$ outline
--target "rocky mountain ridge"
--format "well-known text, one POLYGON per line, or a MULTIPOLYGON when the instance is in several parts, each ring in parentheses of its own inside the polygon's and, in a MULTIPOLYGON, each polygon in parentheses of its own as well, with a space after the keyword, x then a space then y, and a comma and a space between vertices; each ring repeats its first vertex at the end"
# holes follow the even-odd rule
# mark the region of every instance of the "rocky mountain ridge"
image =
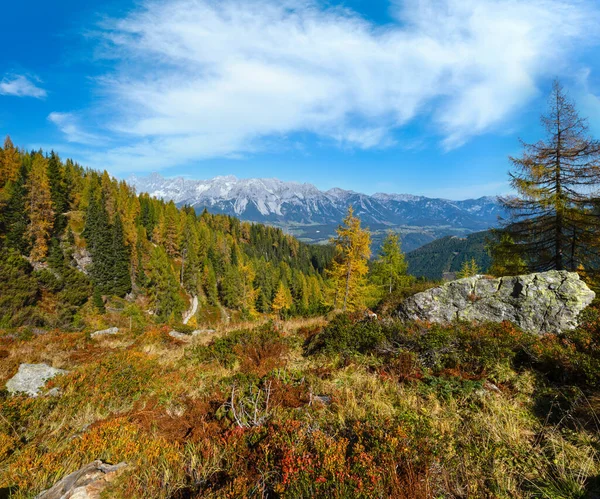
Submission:
POLYGON ((179 205, 188 204, 199 211, 206 208, 213 212, 229 214, 243 219, 257 222, 310 225, 315 224, 338 224, 344 216, 348 206, 352 205, 365 224, 390 226, 445 227, 470 231, 482 230, 497 225, 497 219, 504 214, 495 196, 458 201, 405 194, 392 194, 380 193, 369 195, 338 188, 322 191, 309 183, 287 182, 276 179, 239 179, 234 176, 220 176, 207 180, 194 180, 181 177, 169 178, 154 173, 146 177, 131 176, 128 180, 137 190, 165 200, 172 200, 179 205))

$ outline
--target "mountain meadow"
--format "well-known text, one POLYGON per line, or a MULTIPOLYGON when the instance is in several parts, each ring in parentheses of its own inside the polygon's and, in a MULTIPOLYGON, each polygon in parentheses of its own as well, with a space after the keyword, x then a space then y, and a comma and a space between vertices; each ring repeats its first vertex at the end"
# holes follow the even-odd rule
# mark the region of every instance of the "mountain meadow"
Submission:
POLYGON ((311 245, 276 228, 149 195, 103 172, 88 169, 53 152, 25 151, 6 139, 0 153, 0 498, 321 498, 600 498, 600 307, 593 290, 598 290, 599 200, 575 186, 599 186, 598 144, 575 134, 580 123, 556 83, 553 113, 563 121, 548 121, 549 144, 538 143, 512 162, 515 197, 493 202, 511 215, 501 227, 462 238, 447 236, 405 255, 397 232, 382 233, 377 245, 350 201, 328 244, 311 245), (441 282, 445 273, 452 273, 451 282, 441 282))

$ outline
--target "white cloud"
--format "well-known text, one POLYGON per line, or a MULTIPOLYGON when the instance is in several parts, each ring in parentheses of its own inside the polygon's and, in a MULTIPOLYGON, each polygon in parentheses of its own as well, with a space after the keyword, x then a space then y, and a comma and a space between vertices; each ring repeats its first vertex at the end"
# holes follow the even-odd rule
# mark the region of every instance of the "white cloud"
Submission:
POLYGON ((39 87, 27 77, 23 75, 12 75, 6 75, 0 82, 0 95, 24 97, 32 97, 40 99, 47 97, 47 91, 39 87))
POLYGON ((165 167, 209 157, 241 155, 261 148, 269 140, 297 132, 309 132, 346 146, 365 148, 382 147, 394 143, 394 131, 420 115, 428 118, 448 149, 462 145, 474 136, 498 129, 537 93, 538 79, 562 73, 566 68, 574 45, 589 41, 598 14, 594 3, 581 0, 406 0, 392 5, 397 22, 381 28, 345 9, 326 9, 312 0, 172 0, 147 2, 123 18, 102 25, 104 55, 114 60, 117 69, 101 82, 107 99, 99 104, 109 111, 106 127, 126 144, 94 159, 116 171, 165 167))
POLYGON ((578 96, 577 98, 578 108, 582 116, 588 118, 591 133, 595 136, 600 135, 600 91, 594 91, 590 82, 590 77, 592 72, 590 68, 584 68, 575 76, 578 84, 577 91, 578 96))
POLYGON ((55 124, 65 135, 68 142, 90 145, 94 145, 100 143, 100 139, 99 136, 89 132, 84 131, 80 126, 78 118, 72 113, 67 113, 53 112, 48 115, 48 120, 55 124))

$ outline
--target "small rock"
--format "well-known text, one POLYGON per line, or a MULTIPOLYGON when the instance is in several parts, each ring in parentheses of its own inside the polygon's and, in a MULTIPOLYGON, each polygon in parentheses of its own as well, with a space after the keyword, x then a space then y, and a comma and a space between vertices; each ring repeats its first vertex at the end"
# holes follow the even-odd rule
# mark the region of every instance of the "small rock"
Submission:
POLYGON ((191 336, 195 336, 207 334, 211 334, 217 332, 213 329, 205 329, 199 330, 201 329, 197 330, 194 330, 191 334, 191 336))
POLYGON ((91 334, 90 337, 93 338, 98 336, 107 335, 114 335, 118 333, 119 329, 116 327, 112 327, 107 329, 97 331, 91 334))
POLYGON ((6 388, 10 394, 24 393, 30 396, 35 397, 39 395, 40 391, 49 379, 51 379, 60 374, 66 374, 68 371, 57 369, 42 363, 43 364, 21 364, 16 375, 6 383, 6 388))
POLYGON ((332 400, 331 396, 325 395, 312 395, 311 393, 310 400, 310 405, 317 404, 326 405, 330 405, 332 400))
POLYGON ((35 499, 100 499, 101 495, 104 490, 118 475, 127 464, 123 463, 112 465, 106 464, 99 460, 97 460, 68 475, 55 484, 53 487, 39 494, 35 499))
POLYGON ((45 394, 47 396, 55 397, 61 395, 60 389, 58 387, 54 387, 45 394))
POLYGON ((178 331, 173 330, 168 333, 172 338, 183 341, 187 341, 191 339, 191 335, 186 334, 178 332, 178 331))

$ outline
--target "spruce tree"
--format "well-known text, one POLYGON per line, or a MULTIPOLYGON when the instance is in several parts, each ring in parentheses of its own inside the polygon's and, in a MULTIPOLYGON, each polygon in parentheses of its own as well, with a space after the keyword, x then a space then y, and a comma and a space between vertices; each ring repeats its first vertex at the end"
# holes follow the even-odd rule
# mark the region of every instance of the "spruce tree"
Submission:
POLYGON ((48 177, 50 185, 50 192, 55 214, 54 228, 53 229, 54 235, 59 236, 66 227, 67 220, 65 214, 67 210, 67 191, 64 183, 60 159, 52 150, 48 160, 48 177))
POLYGON ((151 257, 149 262, 150 272, 149 278, 150 280, 148 289, 152 304, 153 310, 157 318, 164 322, 172 320, 181 320, 181 315, 185 308, 185 304, 179 293, 180 288, 178 281, 166 252, 162 247, 158 246, 152 249, 151 257))
POLYGON ((113 240, 112 249, 112 280, 111 293, 120 297, 124 296, 131 291, 130 256, 130 252, 124 241, 123 225, 121 220, 121 216, 117 213, 115 219, 112 229, 113 240))
POLYGON ((113 257, 114 239, 113 232, 109 224, 108 214, 105 207, 104 198, 98 199, 96 193, 92 191, 88 206, 83 234, 86 240, 88 249, 92 259, 90 274, 95 287, 100 290, 103 294, 112 294, 114 269, 113 268, 115 262, 113 257))
POLYGON ((27 191, 26 187, 27 177, 27 169, 24 163, 23 163, 15 180, 8 183, 5 187, 5 191, 6 203, 0 211, 0 233, 5 237, 1 240, 5 247, 15 250, 21 254, 28 254, 30 243, 26 237, 28 225, 28 219, 26 211, 26 203, 27 191))

